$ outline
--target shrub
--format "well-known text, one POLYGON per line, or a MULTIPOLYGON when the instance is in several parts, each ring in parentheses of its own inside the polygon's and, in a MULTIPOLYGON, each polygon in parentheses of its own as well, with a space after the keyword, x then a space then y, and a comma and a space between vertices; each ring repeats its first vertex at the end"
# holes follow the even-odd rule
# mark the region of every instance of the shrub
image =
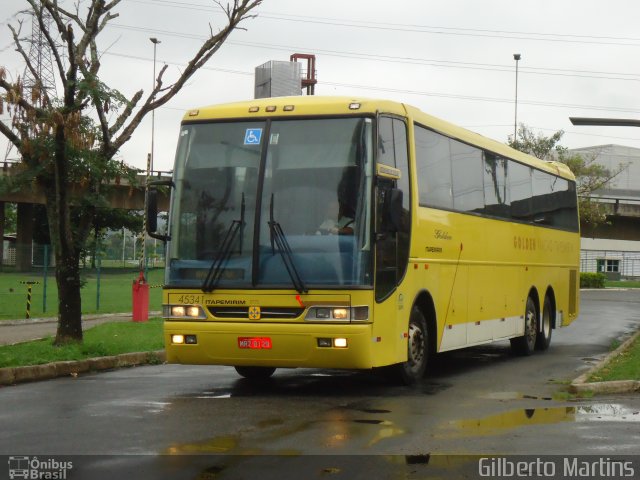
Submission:
POLYGON ((604 288, 605 284, 606 276, 602 273, 580 273, 580 288, 604 288))

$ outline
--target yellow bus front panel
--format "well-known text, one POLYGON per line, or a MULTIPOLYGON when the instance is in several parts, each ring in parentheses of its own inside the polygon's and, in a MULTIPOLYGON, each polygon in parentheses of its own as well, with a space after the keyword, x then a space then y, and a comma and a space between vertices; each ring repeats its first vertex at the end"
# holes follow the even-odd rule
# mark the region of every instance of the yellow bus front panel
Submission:
POLYGON ((316 325, 302 324, 197 322, 165 321, 165 342, 168 362, 187 364, 213 364, 239 366, 299 367, 368 369, 373 366, 371 347, 371 325, 316 325), (172 341, 173 335, 195 336, 194 344, 181 343, 177 344, 172 341), (344 339, 346 346, 334 346, 335 339, 344 339))

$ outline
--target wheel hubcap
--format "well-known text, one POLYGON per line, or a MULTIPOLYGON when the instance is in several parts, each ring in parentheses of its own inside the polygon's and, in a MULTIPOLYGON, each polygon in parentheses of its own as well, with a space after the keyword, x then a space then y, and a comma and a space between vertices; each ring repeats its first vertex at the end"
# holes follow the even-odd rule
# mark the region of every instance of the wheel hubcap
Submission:
POLYGON ((532 346, 534 344, 536 336, 536 321, 535 312, 531 310, 527 310, 526 318, 525 333, 526 338, 528 344, 532 346))
POLYGON ((425 353, 424 337, 420 328, 415 325, 411 324, 409 328, 409 361, 412 368, 419 366, 423 360, 425 353))

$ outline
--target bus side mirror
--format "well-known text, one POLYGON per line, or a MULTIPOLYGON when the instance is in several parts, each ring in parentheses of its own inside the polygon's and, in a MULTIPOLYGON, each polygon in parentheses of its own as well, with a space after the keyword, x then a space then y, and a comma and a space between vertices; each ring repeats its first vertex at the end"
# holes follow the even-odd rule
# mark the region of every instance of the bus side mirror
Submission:
POLYGON ((395 233, 401 230, 403 206, 403 191, 393 188, 388 190, 385 198, 384 207, 384 217, 383 228, 385 233, 395 233))
POLYGON ((157 214, 158 216, 157 199, 158 193, 155 188, 151 189, 151 187, 147 192, 147 208, 146 213, 147 217, 146 222, 147 233, 151 234, 157 230, 157 214))
POLYGON ((157 186, 165 185, 166 186, 173 186, 173 181, 154 181, 148 183, 148 186, 146 194, 146 209, 145 213, 146 219, 146 230, 150 237, 160 240, 164 242, 170 240, 170 236, 156 233, 158 226, 157 227, 158 205, 158 193, 157 186))

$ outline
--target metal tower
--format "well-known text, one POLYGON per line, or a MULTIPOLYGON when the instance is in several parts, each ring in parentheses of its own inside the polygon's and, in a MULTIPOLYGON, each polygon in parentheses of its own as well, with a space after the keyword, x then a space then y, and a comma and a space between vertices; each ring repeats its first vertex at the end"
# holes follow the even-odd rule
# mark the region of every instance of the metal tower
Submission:
MULTIPOLYGON (((55 97, 57 95, 51 48, 40 26, 35 14, 32 13, 32 32, 28 57, 29 62, 34 68, 37 74, 36 78, 29 69, 25 67, 24 76, 24 82, 25 94, 29 95, 34 87, 38 86, 45 89, 49 98, 55 97), (41 86, 38 82, 42 82, 41 86)), ((47 12, 43 12, 43 22, 45 25, 46 31, 50 31, 50 27, 52 20, 50 16, 47 12)))
MULTIPOLYGON (((28 56, 28 60, 35 70, 37 75, 35 78, 30 69, 25 66, 23 77, 24 96, 30 100, 32 90, 37 86, 46 90, 48 98, 57 97, 57 92, 52 57, 51 49, 43 32, 41 29, 36 15, 32 11, 32 32, 31 39, 27 41, 30 45, 28 56)), ((51 17, 47 12, 43 12, 43 20, 48 32, 52 21, 51 17)), ((7 161, 12 149, 12 143, 8 142, 4 160, 7 161)))

